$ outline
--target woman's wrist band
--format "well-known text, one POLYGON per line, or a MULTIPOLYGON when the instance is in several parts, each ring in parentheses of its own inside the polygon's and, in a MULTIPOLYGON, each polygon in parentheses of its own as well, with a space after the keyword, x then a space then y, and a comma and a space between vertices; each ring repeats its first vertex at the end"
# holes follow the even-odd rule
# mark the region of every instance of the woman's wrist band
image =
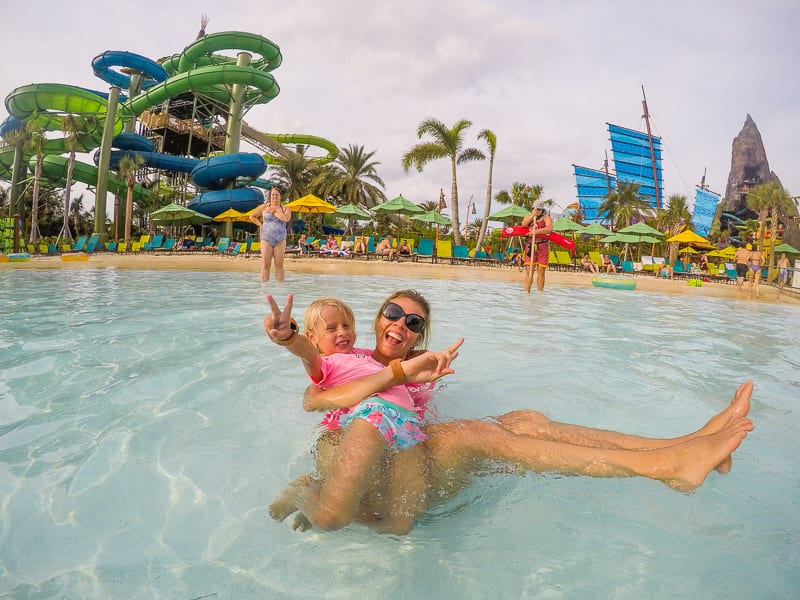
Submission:
POLYGON ((389 366, 391 367, 394 379, 396 385, 401 385, 407 383, 407 377, 402 367, 401 363, 401 359, 395 359, 389 362, 389 366))
POLYGON ((276 344, 282 346, 288 346, 294 339, 297 336, 299 329, 298 325, 294 318, 291 318, 290 321, 291 334, 287 337, 283 339, 273 338, 269 338, 276 344))

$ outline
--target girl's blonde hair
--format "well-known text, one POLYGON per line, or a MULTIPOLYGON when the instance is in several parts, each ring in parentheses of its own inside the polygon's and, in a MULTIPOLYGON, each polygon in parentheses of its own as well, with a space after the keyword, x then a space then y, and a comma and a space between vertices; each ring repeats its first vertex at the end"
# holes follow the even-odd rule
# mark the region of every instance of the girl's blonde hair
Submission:
POLYGON ((304 320, 303 324, 305 333, 311 332, 316 333, 320 331, 320 327, 324 329, 327 325, 322 316, 323 311, 328 308, 333 308, 338 311, 340 317, 346 322, 350 324, 353 329, 355 329, 355 318, 352 310, 350 306, 337 298, 327 297, 313 301, 307 308, 304 315, 304 320))

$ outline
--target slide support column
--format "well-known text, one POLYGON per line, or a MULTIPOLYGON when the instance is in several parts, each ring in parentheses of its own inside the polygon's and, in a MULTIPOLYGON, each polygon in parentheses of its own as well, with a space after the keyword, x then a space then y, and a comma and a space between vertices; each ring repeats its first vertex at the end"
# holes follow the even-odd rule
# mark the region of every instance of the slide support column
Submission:
POLYGON ((110 90, 102 140, 101 142, 96 191, 94 233, 98 235, 102 243, 106 242, 108 238, 106 226, 106 204, 108 188, 108 176, 112 143, 114 132, 114 126, 120 91, 119 87, 113 86, 110 90))

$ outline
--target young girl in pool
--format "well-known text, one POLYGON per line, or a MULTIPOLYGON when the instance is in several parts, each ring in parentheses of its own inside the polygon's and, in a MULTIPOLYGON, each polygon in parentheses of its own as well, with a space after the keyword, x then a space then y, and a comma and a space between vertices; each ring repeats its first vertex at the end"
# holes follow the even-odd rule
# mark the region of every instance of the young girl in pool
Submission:
MULTIPOLYGON (((406 385, 408 381, 430 381, 454 372, 448 365, 456 356, 460 342, 442 353, 426 353, 408 361, 394 360, 387 367, 373 358, 370 350, 355 348, 355 319, 350 307, 338 299, 324 298, 310 303, 304 318, 305 335, 299 335, 294 322, 290 334, 281 340, 266 325, 267 333, 272 340, 300 358, 311 381, 320 388, 331 388, 383 370, 390 371, 394 385, 360 402, 328 397, 326 406, 312 405, 304 400, 305 410, 339 409, 328 415, 323 423, 329 428, 339 424, 345 430, 318 495, 304 500, 303 512, 313 524, 325 529, 337 529, 352 521, 386 448, 397 450, 389 474, 388 494, 393 507, 390 518, 382 523, 384 531, 400 534, 407 533, 413 527, 413 518, 421 511, 426 482, 412 475, 423 472, 424 453, 419 443, 427 438, 420 428, 420 413, 427 398, 424 394, 416 402, 406 385)), ((405 327, 414 334, 422 333, 426 319, 417 313, 406 313, 397 302, 387 302, 382 310, 382 317, 394 322, 404 319, 405 327)))

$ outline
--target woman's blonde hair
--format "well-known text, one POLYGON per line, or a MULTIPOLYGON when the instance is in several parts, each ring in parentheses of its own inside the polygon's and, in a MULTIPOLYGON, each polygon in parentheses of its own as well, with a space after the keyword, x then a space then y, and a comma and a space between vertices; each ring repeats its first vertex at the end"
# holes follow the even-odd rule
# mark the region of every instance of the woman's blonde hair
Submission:
POLYGON ((329 297, 314 300, 307 308, 304 315, 304 320, 303 324, 305 333, 311 332, 316 333, 320 330, 320 326, 326 327, 327 325, 322 316, 323 311, 328 308, 333 308, 338 311, 340 317, 355 329, 355 318, 352 310, 350 306, 337 298, 329 297))
POLYGON ((426 348, 429 339, 431 318, 430 315, 430 306, 427 300, 416 290, 407 289, 396 291, 383 302, 376 315, 374 322, 374 328, 376 336, 379 336, 380 321, 384 308, 386 304, 400 297, 406 298, 416 303, 422 307, 424 315, 420 315, 425 318, 425 326, 415 347, 426 348))

